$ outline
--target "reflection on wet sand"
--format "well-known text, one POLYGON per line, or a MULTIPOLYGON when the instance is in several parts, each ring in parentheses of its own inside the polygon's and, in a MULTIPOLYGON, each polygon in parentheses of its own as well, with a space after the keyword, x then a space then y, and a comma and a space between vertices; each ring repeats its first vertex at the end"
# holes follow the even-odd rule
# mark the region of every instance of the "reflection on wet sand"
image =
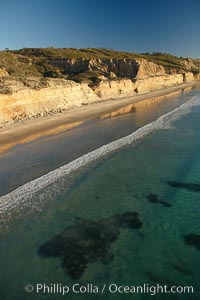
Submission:
POLYGON ((19 144, 24 144, 40 138, 45 136, 54 135, 61 133, 61 132, 69 130, 81 125, 84 121, 77 121, 75 122, 69 123, 62 125, 57 126, 49 129, 44 130, 40 132, 34 132, 33 134, 26 136, 23 137, 23 136, 18 139, 14 140, 12 138, 11 142, 7 142, 4 144, 0 145, 0 153, 1 153, 19 144))
MULTIPOLYGON (((98 120, 103 120, 109 118, 111 118, 128 114, 133 113, 135 114, 135 123, 138 127, 142 126, 142 121, 140 116, 135 113, 137 112, 144 111, 147 117, 151 109, 152 111, 152 106, 159 102, 161 103, 168 99, 172 100, 177 96, 184 92, 191 90, 194 87, 192 86, 160 96, 151 98, 144 100, 137 101, 112 111, 105 113, 94 118, 95 117, 84 118, 78 121, 70 122, 66 120, 66 123, 58 125, 59 124, 54 123, 55 125, 51 124, 51 128, 46 127, 41 130, 35 132, 33 128, 31 135, 29 130, 29 133, 18 135, 13 135, 8 138, 9 134, 9 130, 6 137, 5 142, 1 139, 0 144, 0 153, 4 152, 13 147, 20 144, 24 144, 46 136, 55 135, 72 129, 85 123, 89 120, 94 122, 98 120)), ((156 107, 155 110, 156 112, 156 107)))
POLYGON ((131 113, 135 113, 136 111, 136 104, 130 104, 126 106, 116 110, 116 111, 111 112, 104 114, 99 117, 99 119, 103 120, 104 119, 115 117, 126 114, 131 113))
MULTIPOLYGON (((173 92, 164 96, 155 97, 150 99, 138 101, 138 102, 124 106, 114 111, 110 112, 107 113, 100 116, 99 119, 103 120, 104 119, 110 118, 123 115, 125 114, 134 113, 140 110, 146 108, 153 106, 151 105, 160 102, 161 102, 167 99, 181 94, 182 92, 182 90, 178 90, 180 91, 173 92)), ((185 89, 184 90, 185 92, 185 89)))

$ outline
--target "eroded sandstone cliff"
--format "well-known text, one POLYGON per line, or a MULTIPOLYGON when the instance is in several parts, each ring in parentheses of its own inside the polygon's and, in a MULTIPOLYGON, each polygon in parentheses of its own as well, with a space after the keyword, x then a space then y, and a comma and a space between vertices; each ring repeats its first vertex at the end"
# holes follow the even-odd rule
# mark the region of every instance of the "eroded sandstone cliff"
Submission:
MULTIPOLYGON (((102 76, 98 76, 98 81, 92 83, 87 81, 78 83, 71 80, 59 79, 45 79, 45 82, 39 78, 28 78, 24 81, 14 80, 9 77, 6 70, 1 70, 0 91, 0 126, 21 120, 39 117, 58 112, 61 112, 71 108, 96 102, 125 97, 132 97, 138 94, 145 93, 177 85, 185 82, 189 82, 195 79, 193 73, 189 72, 182 72, 179 74, 168 74, 163 66, 154 63, 143 59, 59 59, 50 61, 57 68, 63 69, 69 73, 77 73, 91 71, 98 71, 102 76)), ((198 79, 198 74, 195 78, 198 79)))
POLYGON ((68 74, 78 74, 90 71, 95 71, 102 75, 109 76, 111 72, 114 76, 122 78, 146 78, 151 76, 155 76, 155 74, 158 76, 166 74, 164 67, 160 65, 154 63, 141 58, 135 59, 90 59, 78 58, 80 59, 69 58, 63 59, 59 58, 49 59, 49 63, 68 74))

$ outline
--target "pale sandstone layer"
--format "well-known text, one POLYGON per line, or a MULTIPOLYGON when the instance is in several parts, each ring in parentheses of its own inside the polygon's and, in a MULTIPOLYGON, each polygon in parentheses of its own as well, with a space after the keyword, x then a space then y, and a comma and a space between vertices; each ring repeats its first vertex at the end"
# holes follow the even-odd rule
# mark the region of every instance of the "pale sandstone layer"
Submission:
POLYGON ((1 69, 0 67, 0 77, 8 76, 8 72, 4 69, 1 69))
MULTIPOLYGON (((64 67, 67 71, 94 70, 102 71, 102 77, 98 83, 92 85, 87 83, 77 83, 71 80, 57 79, 48 79, 46 87, 33 88, 25 86, 20 82, 13 83, 9 85, 9 93, 0 93, 0 127, 17 121, 36 118, 59 112, 62 112, 72 108, 113 99, 129 97, 133 97, 137 95, 167 88, 195 80, 193 73, 187 72, 180 74, 166 74, 163 67, 143 59, 134 60, 128 59, 119 59, 101 60, 99 59, 81 60, 66 59, 52 62, 59 67, 64 67), (117 78, 110 80, 103 75, 110 73, 114 76, 121 76, 126 78, 117 78)), ((9 77, 5 80, 9 83, 9 77)), ((3 71, 6 77, 5 70, 3 71)))

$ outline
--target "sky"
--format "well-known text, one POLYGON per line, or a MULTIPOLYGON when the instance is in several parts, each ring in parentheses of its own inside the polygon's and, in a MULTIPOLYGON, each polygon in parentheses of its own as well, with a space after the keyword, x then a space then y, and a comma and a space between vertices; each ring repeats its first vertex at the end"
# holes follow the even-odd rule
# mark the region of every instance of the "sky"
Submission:
POLYGON ((200 58, 200 0, 122 0, 9 0, 0 0, 0 49, 19 49, 25 47, 48 47, 63 48, 74 47, 78 48, 97 47, 104 47, 111 49, 133 52, 149 52, 158 51, 173 54, 179 56, 200 58))

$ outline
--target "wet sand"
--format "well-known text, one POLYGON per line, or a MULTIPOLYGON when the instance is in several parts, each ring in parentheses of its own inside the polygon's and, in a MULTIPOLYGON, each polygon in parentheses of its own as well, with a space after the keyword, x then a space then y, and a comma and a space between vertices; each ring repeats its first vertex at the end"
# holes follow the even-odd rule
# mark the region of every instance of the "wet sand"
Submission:
POLYGON ((102 118, 111 117, 121 114, 119 109, 127 105, 130 105, 137 102, 143 102, 147 100, 152 101, 156 101, 157 98, 169 97, 175 95, 178 93, 191 88, 196 84, 194 82, 171 87, 166 89, 131 97, 127 98, 123 98, 105 101, 99 103, 95 103, 90 105, 72 109, 61 114, 57 114, 50 116, 27 121, 16 123, 4 128, 0 128, 0 153, 4 152, 9 149, 19 144, 24 144, 45 136, 53 135, 69 130, 73 128, 81 125, 88 120, 94 119, 102 115, 102 118), (115 111, 115 115, 111 115, 114 109, 115 111), (119 110, 118 114, 116 112, 119 110))

